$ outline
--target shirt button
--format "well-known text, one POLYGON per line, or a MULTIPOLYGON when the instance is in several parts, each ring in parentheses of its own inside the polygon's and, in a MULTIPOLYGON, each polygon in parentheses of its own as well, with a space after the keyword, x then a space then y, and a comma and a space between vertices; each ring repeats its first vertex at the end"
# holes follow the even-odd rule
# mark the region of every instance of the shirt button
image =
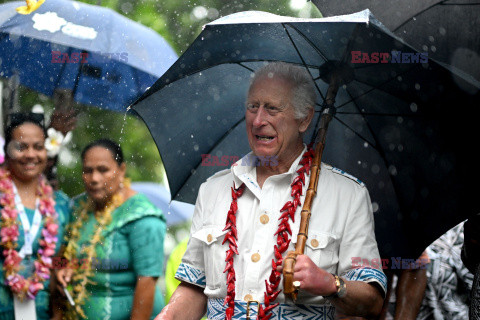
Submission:
POLYGON ((212 242, 213 238, 214 237, 210 234, 208 234, 207 237, 207 242, 212 242))
POLYGON ((253 298, 251 294, 247 294, 246 296, 245 294, 244 301, 246 301, 247 302, 253 300, 253 298))
POLYGON ((258 262, 260 259, 260 254, 256 253, 254 253, 251 257, 252 262, 258 262))
POLYGON ((312 239, 311 241, 311 245, 315 248, 317 248, 319 245, 319 243, 317 239, 312 239))
POLYGON ((269 218, 268 215, 264 214, 260 217, 260 222, 263 224, 267 224, 269 222, 269 218))

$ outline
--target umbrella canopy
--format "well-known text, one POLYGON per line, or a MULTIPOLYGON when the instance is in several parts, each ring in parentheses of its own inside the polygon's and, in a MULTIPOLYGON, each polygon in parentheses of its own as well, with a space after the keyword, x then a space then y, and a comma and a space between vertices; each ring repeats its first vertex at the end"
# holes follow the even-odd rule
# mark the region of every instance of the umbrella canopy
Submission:
POLYGON ((194 207, 192 204, 176 201, 170 201, 170 194, 166 187, 160 184, 152 182, 132 182, 131 185, 132 189, 143 194, 156 206, 161 209, 167 221, 168 226, 174 225, 188 221, 193 216, 194 207))
MULTIPOLYGON (((224 169, 249 150, 244 121, 246 92, 252 73, 267 61, 283 61, 305 66, 311 74, 319 90, 317 110, 320 115, 332 74, 338 73, 345 83, 339 88, 336 100, 337 111, 329 127, 323 161, 348 172, 366 183, 372 198, 380 252, 385 257, 398 256, 416 258, 429 243, 468 215, 478 212, 480 205, 474 200, 476 193, 470 182, 480 177, 473 168, 475 163, 471 156, 470 139, 478 136, 475 127, 479 112, 479 84, 458 74, 454 82, 452 72, 432 61, 419 61, 425 58, 393 35, 366 10, 353 15, 320 19, 296 19, 258 12, 237 13, 208 24, 196 40, 171 68, 133 105, 133 109, 144 119, 160 151, 174 199, 193 202, 200 184, 213 172, 224 169), (380 53, 394 55, 401 61, 372 62, 374 56, 380 57, 380 53), (372 58, 366 63, 363 53, 372 58)), ((312 128, 306 137, 307 143, 314 133, 312 128)))
POLYGON ((118 111, 124 110, 164 73, 176 61, 177 55, 164 39, 154 31, 119 14, 110 9, 69 0, 49 0, 33 13, 29 15, 16 14, 15 8, 25 4, 22 2, 11 2, 0 5, 0 77, 10 77, 17 74, 21 84, 49 96, 53 96, 54 89, 71 89, 77 102, 118 111))
POLYGON ((480 29, 476 26, 480 25, 480 2, 476 0, 351 0, 342 1, 322 0, 312 0, 324 16, 333 16, 352 13, 368 8, 380 21, 384 22, 386 27, 415 48, 421 51, 428 52, 429 57, 456 67, 480 80, 480 29))

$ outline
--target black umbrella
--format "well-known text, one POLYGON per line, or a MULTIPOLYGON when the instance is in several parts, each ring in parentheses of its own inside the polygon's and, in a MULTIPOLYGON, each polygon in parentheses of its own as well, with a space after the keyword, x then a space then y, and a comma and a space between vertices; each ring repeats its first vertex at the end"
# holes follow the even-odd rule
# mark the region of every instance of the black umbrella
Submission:
MULTIPOLYGON (((474 167, 470 142, 478 136, 475 126, 480 113, 478 106, 480 85, 459 75, 455 82, 452 78, 453 73, 435 62, 419 63, 425 58, 391 34, 367 10, 354 15, 324 19, 297 19, 256 12, 238 13, 210 23, 180 58, 133 106, 148 126, 160 152, 166 169, 173 198, 181 201, 194 202, 199 185, 214 172, 226 168, 238 157, 249 151, 244 122, 244 103, 251 73, 268 61, 283 61, 307 66, 319 90, 318 115, 322 109, 327 88, 336 73, 342 80, 336 99, 337 110, 330 126, 323 160, 350 173, 366 183, 372 198, 376 220, 376 232, 382 257, 417 258, 426 245, 470 214, 478 212, 480 205, 474 200, 477 193, 470 182, 480 178, 474 167), (395 58, 385 63, 352 63, 353 52, 373 58, 382 54, 395 54, 395 58), (410 63, 393 63, 396 59, 408 59, 410 63)), ((309 141, 314 130, 308 136, 309 141)))
POLYGON ((428 53, 429 57, 456 67, 470 74, 480 81, 480 27, 480 0, 346 0, 342 1, 322 0, 312 0, 324 16, 333 16, 352 13, 368 8, 390 30, 418 50, 428 53))

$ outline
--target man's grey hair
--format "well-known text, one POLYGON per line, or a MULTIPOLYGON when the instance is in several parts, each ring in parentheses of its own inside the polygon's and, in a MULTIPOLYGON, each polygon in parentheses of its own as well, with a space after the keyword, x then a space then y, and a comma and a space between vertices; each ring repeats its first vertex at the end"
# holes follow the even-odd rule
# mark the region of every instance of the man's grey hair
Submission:
POLYGON ((293 64, 281 62, 270 62, 256 71, 251 81, 250 88, 259 79, 266 77, 270 78, 279 77, 290 82, 292 85, 292 92, 293 92, 291 104, 294 106, 295 119, 304 119, 308 116, 309 110, 314 108, 316 101, 316 92, 315 85, 310 75, 305 68, 293 64))

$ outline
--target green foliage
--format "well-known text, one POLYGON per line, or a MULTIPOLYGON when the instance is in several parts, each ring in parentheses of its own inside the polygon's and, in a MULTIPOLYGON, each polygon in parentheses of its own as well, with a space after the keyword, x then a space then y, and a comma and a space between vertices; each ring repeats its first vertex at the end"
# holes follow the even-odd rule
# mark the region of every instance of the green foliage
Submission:
POLYGON ((73 140, 70 146, 70 151, 74 156, 75 160, 70 166, 66 166, 59 164, 58 169, 59 182, 61 189, 70 195, 78 194, 83 191, 83 186, 81 182, 81 152, 86 145, 94 140, 102 138, 109 138, 119 143, 123 150, 127 166, 127 176, 134 181, 150 181, 161 182, 163 171, 159 153, 150 134, 143 121, 133 116, 104 110, 95 108, 88 108, 84 107, 78 117, 77 127, 73 132, 73 140))

